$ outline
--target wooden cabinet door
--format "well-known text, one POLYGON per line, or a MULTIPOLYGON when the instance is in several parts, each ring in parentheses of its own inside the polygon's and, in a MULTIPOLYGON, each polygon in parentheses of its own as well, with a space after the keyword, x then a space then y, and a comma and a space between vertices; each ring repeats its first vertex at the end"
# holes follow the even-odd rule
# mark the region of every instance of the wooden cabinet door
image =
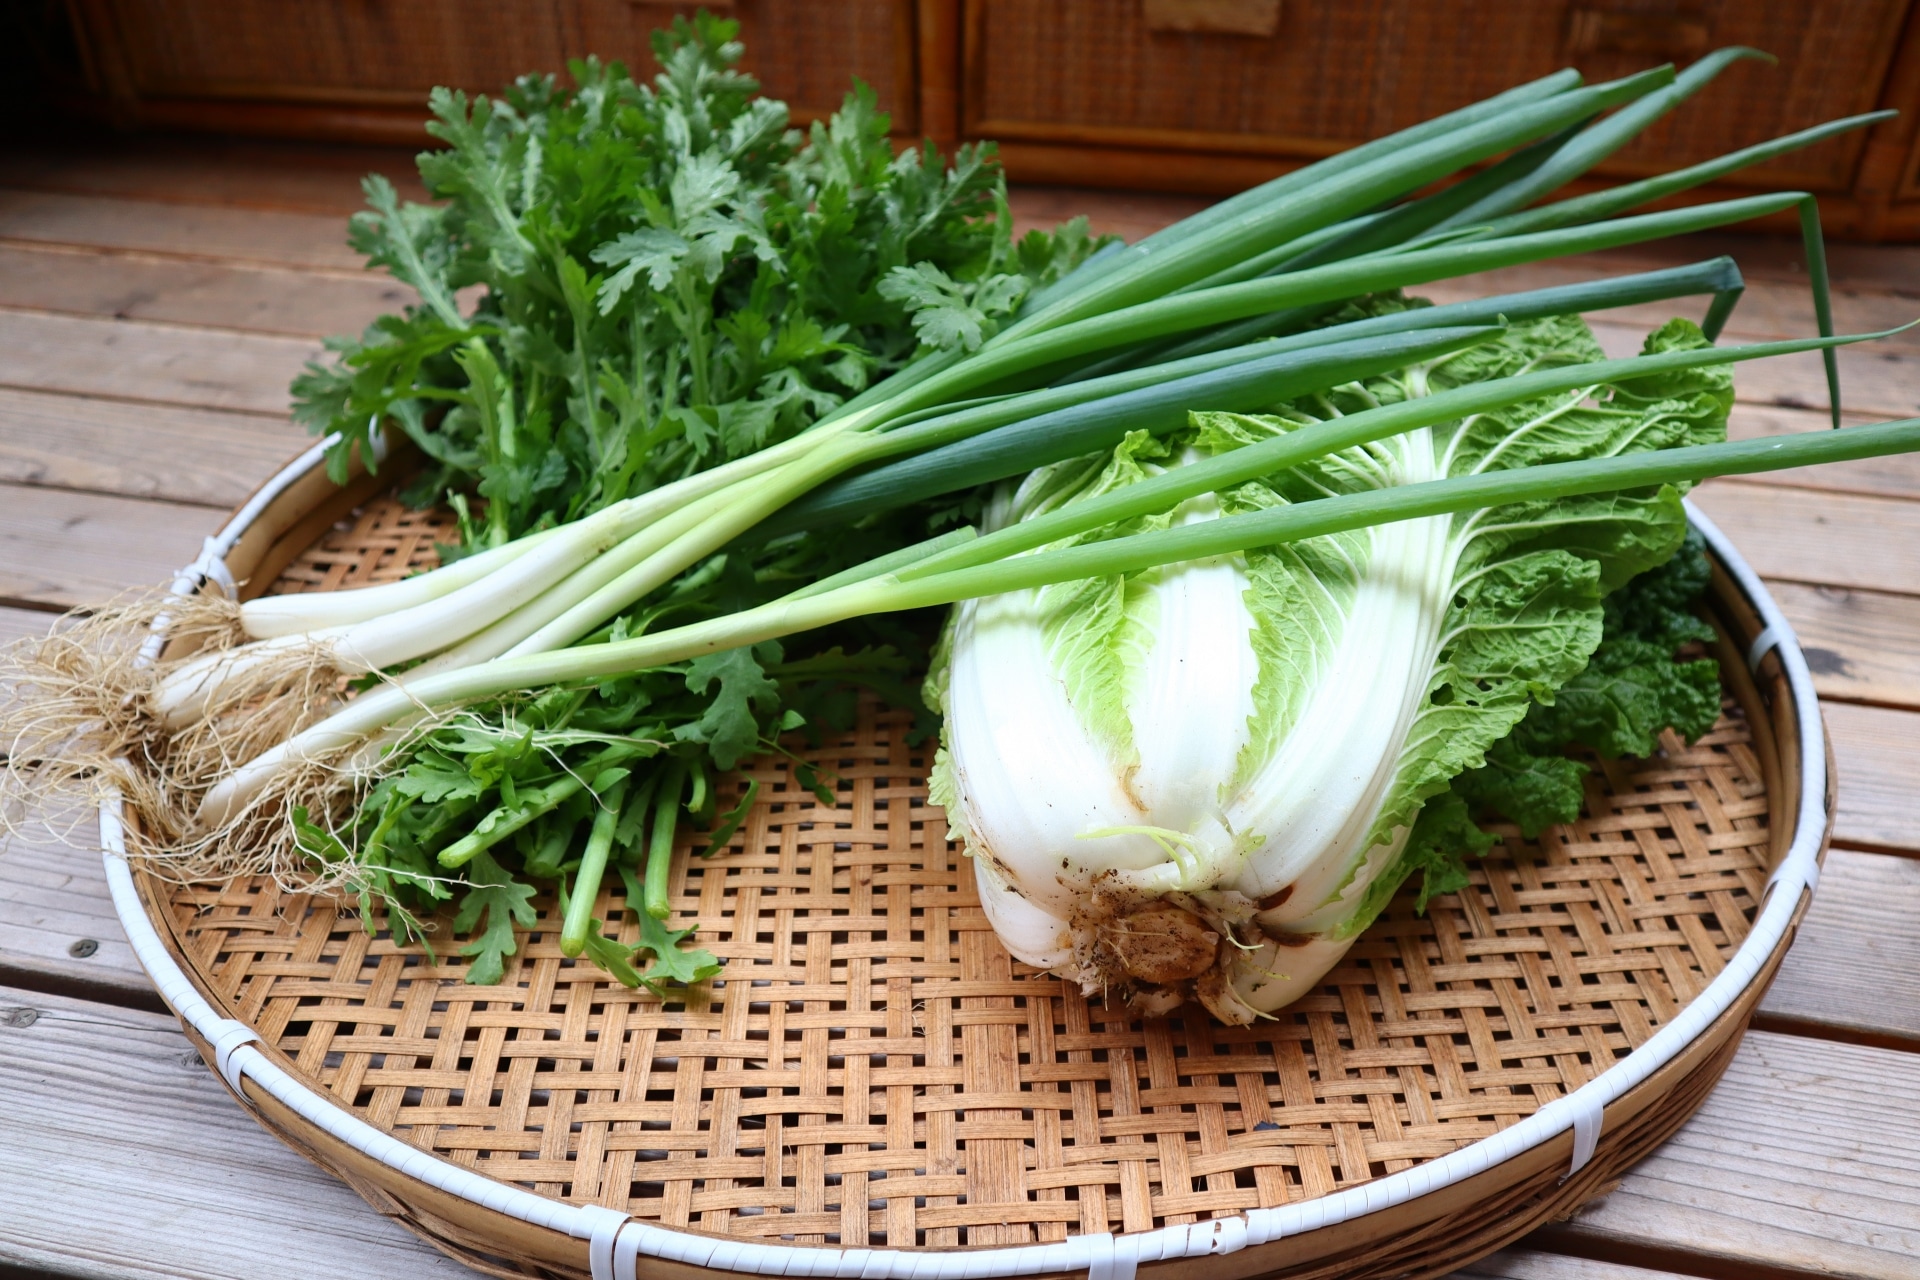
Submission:
POLYGON ((426 93, 437 84, 493 92, 525 71, 562 71, 568 54, 552 4, 513 0, 343 0, 339 3, 287 3, 282 0, 94 0, 88 7, 96 41, 110 40, 127 79, 122 90, 137 99, 194 98, 374 105, 424 108, 426 93))
POLYGON ((918 127, 914 73, 915 14, 913 0, 734 0, 730 3, 680 3, 675 0, 563 0, 569 13, 571 45, 625 61, 638 77, 658 70, 650 52, 650 31, 667 24, 675 14, 691 14, 701 7, 737 20, 746 52, 742 67, 758 78, 766 95, 786 101, 799 121, 824 118, 838 108, 856 77, 872 87, 896 134, 912 135, 918 127))
MULTIPOLYGON (((1117 185, 1234 189, 1291 161, 1330 154, 1571 64, 1596 82, 1668 60, 1688 62, 1710 48, 1739 43, 1773 52, 1781 65, 1742 62, 1607 163, 1600 172, 1625 175, 1672 168, 1832 118, 1873 109, 1879 101, 1908 0, 1327 0, 966 0, 966 131, 1005 140, 1015 176, 1037 177, 1072 148, 1089 157, 1071 179, 1117 185)), ((1854 133, 1750 173, 1749 182, 1836 191, 1850 186, 1865 138, 1854 133)))
MULTIPOLYGON (((650 32, 700 5, 649 0, 72 0, 104 86, 135 118, 158 124, 372 141, 424 141, 425 96, 436 84, 492 94, 524 72, 564 72, 567 60, 591 55, 624 62, 643 79, 658 70, 650 51, 650 32)), ((836 110, 856 76, 871 85, 898 134, 916 130, 915 0, 706 0, 705 8, 740 22, 746 69, 760 77, 765 93, 787 101, 801 123, 836 110)))

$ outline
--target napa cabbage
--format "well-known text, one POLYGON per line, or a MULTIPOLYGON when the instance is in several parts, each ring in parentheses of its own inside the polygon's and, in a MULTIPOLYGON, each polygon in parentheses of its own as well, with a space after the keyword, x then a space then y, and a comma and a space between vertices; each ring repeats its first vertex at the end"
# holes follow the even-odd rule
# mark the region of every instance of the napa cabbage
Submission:
MULTIPOLYGON (((1460 856, 1485 845, 1455 779, 1489 779, 1489 753, 1586 670, 1603 636, 1608 595, 1673 556, 1688 532, 1679 487, 1558 499, 1400 522, 1236 555, 966 601, 955 608, 926 693, 946 718, 931 788, 973 859, 981 900, 997 932, 1018 958, 1157 1012, 1195 996, 1225 1022, 1247 1023, 1310 990, 1416 870, 1430 891, 1461 884, 1460 856)), ((1702 369, 1546 397, 1342 452, 1074 540, 1108 538, 1269 507, 1478 472, 1723 440, 1732 382, 1724 369, 1702 369)), ((1576 317, 1523 324, 1468 350, 1253 414, 1202 413, 1171 435, 1132 434, 1112 453, 1045 467, 996 495, 987 523, 1015 522, 1337 416, 1474 382, 1602 358, 1596 340, 1576 317)), ((1705 345, 1697 326, 1675 320, 1647 339, 1652 352, 1705 345)))

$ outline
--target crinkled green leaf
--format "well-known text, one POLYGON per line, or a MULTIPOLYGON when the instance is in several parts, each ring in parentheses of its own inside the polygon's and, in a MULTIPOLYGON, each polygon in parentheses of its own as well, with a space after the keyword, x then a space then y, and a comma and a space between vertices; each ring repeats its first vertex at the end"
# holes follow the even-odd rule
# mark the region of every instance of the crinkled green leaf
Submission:
POLYGON ((681 930, 671 930, 662 922, 641 911, 638 916, 642 936, 634 954, 644 951, 651 955, 651 964, 638 976, 641 982, 658 992, 661 986, 668 983, 684 986, 702 981, 719 973, 724 965, 709 951, 702 948, 682 949, 680 944, 697 933, 697 926, 681 930))
POLYGON ((531 902, 535 890, 531 885, 519 883, 484 851, 471 862, 467 872, 469 884, 452 925, 456 933, 468 934, 485 919, 485 925, 459 952, 473 959, 466 972, 466 981, 478 985, 496 985, 504 979, 506 960, 517 952, 515 925, 529 929, 539 918, 531 902))
POLYGON ((1718 719, 1722 697, 1717 663, 1708 658, 1684 658, 1677 651, 1685 644, 1713 639, 1712 629, 1690 608, 1708 583, 1709 567, 1700 536, 1690 533, 1687 545, 1668 563, 1637 578, 1605 601, 1605 636, 1587 667, 1560 687, 1552 702, 1534 706, 1520 725, 1488 753, 1485 767, 1461 774, 1452 789, 1474 807, 1514 822, 1529 839, 1553 824, 1578 818, 1587 766, 1562 754, 1572 746, 1588 747, 1605 757, 1648 756, 1657 751, 1659 733, 1670 728, 1690 740, 1708 731, 1718 719))
POLYGON ((733 649, 697 658, 687 667, 686 682, 689 692, 706 697, 711 690, 711 703, 697 721, 674 731, 679 740, 705 743, 719 768, 728 769, 756 748, 762 736, 760 719, 773 713, 779 707, 779 685, 765 674, 764 665, 779 661, 781 646, 770 640, 757 645, 733 649))
MULTIPOLYGON (((1576 820, 1581 810, 1587 766, 1560 754, 1536 754, 1510 735, 1487 750, 1484 766, 1461 773, 1452 783, 1452 794, 1477 811, 1491 811, 1516 824, 1526 838, 1534 838, 1549 826, 1576 820)), ((1429 803, 1441 804, 1446 796, 1429 803)))

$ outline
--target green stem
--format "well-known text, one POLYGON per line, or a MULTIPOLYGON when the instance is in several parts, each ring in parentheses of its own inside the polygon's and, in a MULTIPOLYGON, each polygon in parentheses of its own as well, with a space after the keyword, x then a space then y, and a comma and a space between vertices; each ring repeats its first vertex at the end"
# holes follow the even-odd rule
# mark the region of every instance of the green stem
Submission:
MULTIPOLYGON (((1022 557, 905 582, 898 578, 847 591, 883 595, 887 611, 921 607, 1075 580, 1136 572, 1166 564, 1210 558, 1393 522, 1505 505, 1693 482, 1714 476, 1756 473, 1920 450, 1920 417, 1869 426, 1681 448, 1495 471, 1339 496, 1022 557)), ((743 644, 769 638, 756 627, 742 627, 743 644)), ((650 638, 663 649, 686 647, 668 643, 669 632, 650 638)))
MULTIPOLYGON (((1806 195, 1799 201, 1798 210, 1818 329, 1824 337, 1834 332, 1830 298, 1830 284, 1817 201, 1812 195, 1806 195)), ((1823 362, 1829 390, 1832 428, 1837 429, 1841 426, 1841 397, 1837 353, 1832 347, 1823 352, 1823 362)))
POLYGON ((463 866, 480 853, 554 809, 583 788, 584 783, 575 777, 566 777, 528 796, 523 796, 523 805, 515 809, 500 807, 490 812, 471 833, 443 849, 437 858, 441 866, 451 869, 463 866))
POLYGON ((242 766, 210 794, 202 807, 203 822, 220 822, 286 763, 314 759, 361 741, 365 735, 434 707, 499 696, 512 690, 622 675, 772 639, 867 614, 922 608, 1060 582, 1134 572, 1165 564, 1235 553, 1378 524, 1519 501, 1538 500, 1920 451, 1920 418, 1898 422, 1480 474, 1331 498, 990 563, 908 581, 891 574, 814 597, 785 599, 728 616, 619 642, 505 659, 422 678, 403 687, 371 691, 328 719, 242 766))
POLYGON ((568 957, 578 957, 585 948, 589 927, 628 786, 628 779, 624 776, 604 794, 596 797, 599 806, 582 857, 564 919, 560 939, 561 952, 568 957))
POLYGON ((645 872, 643 906, 646 913, 656 920, 666 920, 671 910, 668 895, 672 846, 685 774, 684 767, 675 761, 660 787, 651 827, 645 872))
POLYGON ((1541 397, 1570 392, 1585 394, 1600 386, 1641 377, 1820 349, 1831 350, 1836 343, 1864 341, 1877 334, 1836 339, 1806 339, 1729 348, 1701 348, 1572 365, 1481 383, 1475 383, 1317 423, 1262 442, 1176 468, 1113 491, 1014 524, 956 546, 912 556, 894 572, 903 582, 991 562, 1117 522, 1165 511, 1193 496, 1221 490, 1345 449, 1541 397))
POLYGON ((1317 302, 1341 300, 1369 292, 1407 286, 1569 254, 1597 251, 1750 219, 1789 208, 1804 199, 1804 193, 1790 192, 1728 201, 1502 240, 1449 244, 1425 250, 1344 261, 1298 272, 1156 299, 1101 316, 1064 325, 1004 347, 983 347, 971 360, 923 382, 873 413, 875 418, 896 417, 1021 372, 1114 347, 1317 302))
POLYGON ((1749 147, 1676 171, 1505 216, 1490 223, 1485 230, 1491 237, 1530 233, 1603 218, 1706 183, 1728 174, 1855 129, 1868 127, 1896 117, 1897 111, 1879 111, 1833 121, 1749 147))
POLYGON ((1569 144, 1536 169, 1434 225, 1435 233, 1485 220, 1528 205, 1584 173, 1629 142, 1672 109, 1705 86, 1732 62, 1745 59, 1776 61, 1759 50, 1732 45, 1703 56, 1676 77, 1674 82, 1629 104, 1576 135, 1569 144))
POLYGON ((631 539, 632 547, 616 548, 607 562, 590 567, 591 577, 557 587, 556 601, 575 596, 578 600, 505 652, 512 655, 546 652, 572 644, 647 595, 826 480, 862 462, 884 456, 893 449, 885 436, 851 434, 824 442, 814 453, 777 471, 752 478, 709 497, 631 539), (603 584, 583 596, 578 587, 595 580, 603 584))
MULTIPOLYGON (((420 678, 403 686, 370 691, 341 711, 249 761, 207 794, 196 820, 204 828, 222 824, 244 809, 285 767, 318 760, 363 743, 369 733, 425 715, 428 709, 556 683, 599 680, 752 644, 868 614, 921 608, 1060 582, 1127 573, 1396 521, 1523 501, 1541 500, 1920 451, 1920 418, 1899 422, 1480 474, 1331 498, 1010 559, 913 580, 888 575, 813 597, 782 600, 729 616, 624 641, 506 659, 420 678)), ((662 823, 670 846, 672 818, 656 817, 652 856, 660 856, 662 823)), ((441 854, 441 862, 459 861, 468 837, 441 854)), ((466 857, 505 834, 491 831, 466 857)), ((666 873, 649 863, 649 883, 666 873)))
POLYGON ((1078 293, 1016 323, 982 348, 982 354, 1042 331, 1050 331, 1149 299, 1228 267, 1246 257, 1369 210, 1471 165, 1673 82, 1672 67, 1663 67, 1618 81, 1562 93, 1477 123, 1448 130, 1411 146, 1391 150, 1302 189, 1255 203, 1224 218, 1207 220, 1104 275, 1078 293))

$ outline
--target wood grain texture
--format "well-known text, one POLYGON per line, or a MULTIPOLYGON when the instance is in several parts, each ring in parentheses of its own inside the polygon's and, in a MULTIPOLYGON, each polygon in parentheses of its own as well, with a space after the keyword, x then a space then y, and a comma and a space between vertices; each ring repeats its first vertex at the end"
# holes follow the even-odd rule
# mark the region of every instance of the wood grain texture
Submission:
POLYGON ((1920 709, 1920 598, 1789 582, 1769 583, 1772 594, 1795 628, 1817 688, 1822 697, 1888 703, 1920 709))
POLYGON ((52 612, 4 606, 0 606, 0 646, 17 640, 38 637, 45 634, 58 615, 52 612))
POLYGON ((1834 840, 1920 855, 1920 712, 1836 703, 1823 706, 1834 748, 1839 788, 1834 840))
POLYGON ((1711 480, 1694 491, 1694 500, 1732 540, 1743 556, 1764 577, 1810 584, 1920 594, 1920 503, 1863 495, 1841 496, 1788 486, 1765 486, 1711 480))
POLYGON ((0 1094, 9 1100, 0 1130, 0 1175, 7 1187, 7 1210, 0 1214, 0 1264, 101 1280, 186 1276, 214 1280, 255 1280, 264 1275, 331 1280, 347 1277, 432 1277, 453 1280, 474 1276, 383 1218, 339 1183, 259 1129, 203 1064, 171 1017, 14 989, 0 988, 0 1008, 33 1011, 31 1026, 0 1025, 0 1094))
POLYGON ((361 272, 365 261, 346 244, 346 218, 343 213, 300 213, 0 188, 0 240, 67 246, 147 252, 194 259, 250 262, 348 274, 361 272))
MULTIPOLYGON (((1837 493, 1860 493, 1908 499, 1920 498, 1920 453, 1898 455, 1728 478, 1728 482, 1822 490, 1837 493)), ((1728 419, 1728 437, 1736 441, 1831 429, 1831 420, 1826 412, 1737 402, 1728 419)), ((1848 426, 1885 420, 1879 416, 1844 412, 1842 424, 1848 426)))
POLYGON ((1516 1247, 1495 1254, 1453 1274, 1450 1280, 1684 1280, 1673 1272, 1648 1270, 1616 1263, 1569 1256, 1516 1247))
POLYGON ((49 989, 160 1009, 158 997, 124 936, 105 881, 96 818, 74 806, 45 816, 30 815, 10 834, 0 835, 0 983, 36 989, 49 989), (75 945, 91 941, 93 948, 75 945))
POLYGON ((0 603, 24 601, 63 608, 98 603, 127 589, 163 586, 179 567, 195 559, 205 536, 216 530, 223 512, 213 508, 0 483, 0 603))
POLYGON ((417 301, 413 291, 384 276, 320 274, 285 268, 166 258, 145 254, 0 243, 0 306, 112 318, 212 326, 301 337, 359 333, 373 319, 417 301))
POLYGON ((1920 1048, 1920 860, 1837 848, 1830 850, 1810 908, 1797 938, 1760 1008, 1761 1025, 1807 1033, 1842 1036, 1911 1049, 1920 1048))
POLYGON ((403 199, 425 199, 414 165, 415 148, 260 142, 230 138, 130 137, 96 136, 61 145, 36 145, 23 138, 0 154, 0 186, 59 193, 116 197, 241 210, 305 212, 340 217, 364 207, 359 182, 369 172, 380 172, 393 181, 403 199))
POLYGON ((1920 1250, 1920 1083, 1911 1054, 1752 1031, 1720 1084, 1682 1131, 1626 1176, 1618 1190, 1584 1208, 1569 1224, 1545 1230, 1535 1241, 1645 1266, 1668 1266, 1700 1276, 1802 1275, 1870 1280, 1912 1280, 1920 1250))
POLYGON ((19 310, 0 310, 0 386, 284 416, 290 405, 288 383, 307 361, 321 354, 317 341, 212 329, 179 327, 138 321, 98 319, 19 310))
POLYGON ((282 417, 223 412, 95 399, 73 395, 0 389, 0 481, 225 507, 235 506, 280 466, 311 443, 311 436, 282 417))

